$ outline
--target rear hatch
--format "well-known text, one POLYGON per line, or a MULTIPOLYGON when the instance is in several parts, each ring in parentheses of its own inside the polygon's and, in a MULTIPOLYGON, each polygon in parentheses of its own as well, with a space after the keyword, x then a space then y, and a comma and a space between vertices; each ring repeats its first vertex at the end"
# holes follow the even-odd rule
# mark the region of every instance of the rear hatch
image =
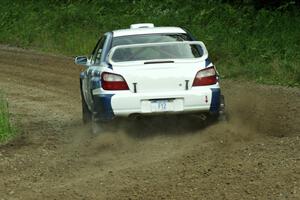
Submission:
POLYGON ((190 63, 186 62, 182 62, 178 63, 162 63, 148 64, 144 64, 129 66, 113 66, 113 72, 122 75, 126 81, 130 90, 133 91, 146 93, 149 92, 162 92, 179 91, 183 91, 191 88, 194 79, 196 74, 200 69, 204 68, 204 63, 199 62, 195 63, 195 62, 190 63))
POLYGON ((138 92, 151 92, 182 91, 190 89, 193 83, 193 81, 197 72, 205 67, 205 60, 208 56, 206 48, 202 42, 196 41, 185 41, 183 42, 148 43, 143 44, 123 45, 112 48, 109 55, 109 62, 112 64, 114 73, 121 74, 126 81, 131 91, 138 92))

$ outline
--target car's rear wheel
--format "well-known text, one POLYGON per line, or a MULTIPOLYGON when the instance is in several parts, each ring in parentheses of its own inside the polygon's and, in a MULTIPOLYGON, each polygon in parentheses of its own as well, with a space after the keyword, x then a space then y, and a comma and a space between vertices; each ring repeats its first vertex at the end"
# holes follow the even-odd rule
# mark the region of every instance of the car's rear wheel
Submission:
POLYGON ((92 114, 89 110, 85 102, 84 101, 83 99, 82 104, 82 119, 84 124, 91 122, 92 116, 92 114))
POLYGON ((82 92, 81 90, 81 94, 82 110, 82 119, 84 124, 88 123, 92 121, 92 113, 89 109, 85 101, 84 97, 82 93, 82 92))

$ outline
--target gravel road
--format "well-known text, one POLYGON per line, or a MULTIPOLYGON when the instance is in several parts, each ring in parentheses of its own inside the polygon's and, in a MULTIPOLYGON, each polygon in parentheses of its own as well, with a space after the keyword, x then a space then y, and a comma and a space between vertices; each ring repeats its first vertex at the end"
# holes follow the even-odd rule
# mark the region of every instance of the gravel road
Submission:
POLYGON ((0 46, 0 88, 6 92, 14 122, 19 126, 22 134, 14 141, 0 146, 0 199, 88 199, 231 199, 279 199, 300 199, 300 88, 260 85, 248 82, 223 80, 222 84, 227 103, 228 121, 210 125, 206 125, 198 119, 188 117, 146 120, 140 125, 135 122, 125 120, 115 123, 104 132, 98 135, 90 135, 88 126, 84 126, 81 121, 81 108, 79 86, 79 77, 80 67, 75 65, 70 57, 47 54, 4 46, 0 46))

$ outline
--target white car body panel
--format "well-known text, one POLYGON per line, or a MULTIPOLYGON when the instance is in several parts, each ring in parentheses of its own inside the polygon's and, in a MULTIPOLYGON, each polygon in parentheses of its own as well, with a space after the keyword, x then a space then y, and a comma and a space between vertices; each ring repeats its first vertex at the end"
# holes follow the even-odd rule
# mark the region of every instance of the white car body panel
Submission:
POLYGON ((159 92, 178 91, 182 91, 186 90, 186 80, 188 80, 188 88, 191 88, 193 80, 195 77, 195 75, 199 70, 205 68, 200 66, 200 63, 194 63, 190 64, 186 63, 168 63, 164 64, 150 64, 145 66, 123 67, 114 67, 114 72, 122 75, 125 79, 131 91, 134 91, 133 87, 134 87, 133 83, 137 83, 136 88, 137 92, 147 93, 150 92, 159 92))
MULTIPOLYGON (((142 93, 122 92, 117 94, 113 96, 111 102, 114 113, 117 116, 128 116, 132 114, 152 114, 165 112, 170 113, 179 113, 190 112, 205 111, 209 110, 212 95, 211 86, 207 86, 203 87, 194 87, 190 90, 185 91, 169 92, 162 92, 142 93), (173 100, 168 108, 164 110, 154 110, 150 102, 158 99, 171 99, 173 100)), ((218 83, 212 87, 219 88, 218 83)))

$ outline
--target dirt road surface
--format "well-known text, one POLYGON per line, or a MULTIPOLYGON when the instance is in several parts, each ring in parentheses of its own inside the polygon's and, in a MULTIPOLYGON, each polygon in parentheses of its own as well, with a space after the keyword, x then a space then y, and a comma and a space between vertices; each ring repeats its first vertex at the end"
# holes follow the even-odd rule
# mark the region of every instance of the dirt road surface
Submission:
POLYGON ((0 46, 0 88, 6 92, 13 118, 23 132, 16 140, 0 147, 0 199, 58 199, 228 199, 300 199, 300 89, 275 86, 265 86, 242 82, 230 81, 222 81, 230 121, 206 126, 197 119, 183 118, 144 121, 142 126, 128 121, 114 124, 112 128, 96 136, 89 134, 89 128, 81 124, 81 109, 78 80, 80 67, 74 65, 70 57, 50 55, 19 49, 0 46))

